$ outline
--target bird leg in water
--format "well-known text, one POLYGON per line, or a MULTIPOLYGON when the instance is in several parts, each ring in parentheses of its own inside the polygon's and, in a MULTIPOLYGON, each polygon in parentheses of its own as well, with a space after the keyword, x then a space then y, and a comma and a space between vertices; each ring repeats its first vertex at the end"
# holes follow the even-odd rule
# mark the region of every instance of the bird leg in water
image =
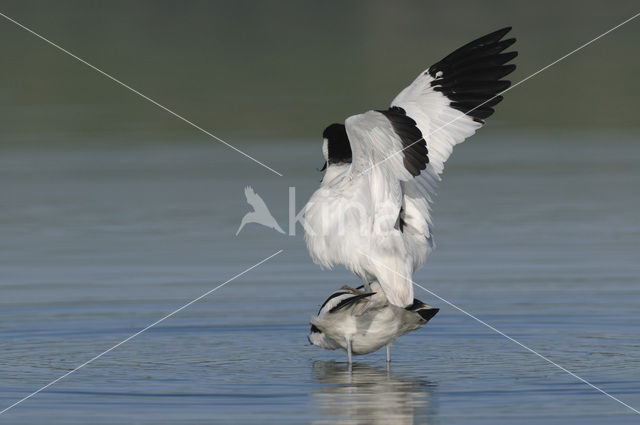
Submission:
POLYGON ((351 364, 352 362, 352 355, 351 342, 349 338, 350 337, 346 337, 346 342, 348 359, 348 363, 351 364))
POLYGON ((391 359, 390 353, 391 343, 390 343, 386 345, 386 359, 387 363, 390 363, 391 359))

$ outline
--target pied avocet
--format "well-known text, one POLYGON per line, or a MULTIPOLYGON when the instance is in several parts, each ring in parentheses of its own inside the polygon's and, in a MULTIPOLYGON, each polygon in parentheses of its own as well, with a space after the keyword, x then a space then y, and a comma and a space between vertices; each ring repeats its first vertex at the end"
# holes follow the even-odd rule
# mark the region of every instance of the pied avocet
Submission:
POLYGON ((326 349, 333 350, 341 348, 347 352, 349 364, 352 360, 352 354, 358 355, 371 353, 386 345, 387 353, 387 362, 390 362, 390 347, 394 340, 401 336, 424 326, 439 310, 414 299, 411 305, 405 308, 390 304, 382 292, 379 283, 374 281, 370 285, 371 292, 367 292, 364 286, 354 289, 347 286, 331 294, 321 307, 317 315, 312 318, 309 340, 312 344, 326 349))
POLYGON ((431 229, 430 203, 444 166, 454 147, 473 134, 494 111, 493 107, 503 99, 498 94, 509 87, 510 82, 501 79, 515 70, 515 65, 507 63, 517 56, 517 52, 504 52, 516 39, 502 39, 511 29, 504 28, 466 44, 419 74, 415 81, 396 96, 389 109, 370 111, 347 118, 344 124, 331 124, 323 133, 323 152, 326 170, 320 187, 311 197, 305 208, 304 218, 306 243, 313 261, 326 268, 340 263, 362 278, 367 287, 370 280, 377 279, 390 303, 405 308, 413 303, 412 273, 422 265, 433 248, 431 229))

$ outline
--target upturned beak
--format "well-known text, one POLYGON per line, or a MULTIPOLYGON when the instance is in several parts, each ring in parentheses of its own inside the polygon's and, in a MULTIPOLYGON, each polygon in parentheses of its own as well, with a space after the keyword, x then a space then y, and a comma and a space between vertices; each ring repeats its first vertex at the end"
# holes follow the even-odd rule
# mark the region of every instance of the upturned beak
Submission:
POLYGON ((326 160, 322 168, 320 169, 317 170, 319 171, 325 171, 327 167, 327 162, 326 160))

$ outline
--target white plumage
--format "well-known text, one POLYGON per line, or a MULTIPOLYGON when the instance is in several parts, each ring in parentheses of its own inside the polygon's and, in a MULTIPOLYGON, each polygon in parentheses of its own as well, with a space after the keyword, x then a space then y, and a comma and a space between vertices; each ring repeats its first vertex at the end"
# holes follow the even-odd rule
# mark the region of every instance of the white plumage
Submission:
POLYGON ((418 75, 413 83, 400 92, 387 110, 367 112, 347 118, 344 125, 334 123, 324 131, 323 152, 326 162, 326 171, 320 187, 306 204, 304 220, 307 246, 314 262, 329 268, 336 264, 343 264, 367 283, 373 279, 379 282, 389 302, 402 308, 413 303, 412 273, 423 265, 433 247, 430 208, 437 183, 454 146, 473 134, 493 112, 492 107, 503 99, 497 94, 508 87, 510 82, 500 79, 514 70, 515 65, 504 65, 516 56, 516 52, 503 53, 516 39, 500 40, 511 28, 505 28, 473 41, 462 47, 418 75))

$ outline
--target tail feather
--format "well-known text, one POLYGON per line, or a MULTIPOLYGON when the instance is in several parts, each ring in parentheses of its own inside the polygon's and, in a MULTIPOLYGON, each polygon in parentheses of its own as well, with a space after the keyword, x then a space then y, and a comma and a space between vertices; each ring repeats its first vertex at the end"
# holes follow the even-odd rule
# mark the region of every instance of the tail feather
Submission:
POLYGON ((438 313, 440 309, 428 305, 417 299, 413 299, 413 304, 405 308, 409 311, 412 311, 420 315, 421 318, 427 322, 432 318, 438 313))

